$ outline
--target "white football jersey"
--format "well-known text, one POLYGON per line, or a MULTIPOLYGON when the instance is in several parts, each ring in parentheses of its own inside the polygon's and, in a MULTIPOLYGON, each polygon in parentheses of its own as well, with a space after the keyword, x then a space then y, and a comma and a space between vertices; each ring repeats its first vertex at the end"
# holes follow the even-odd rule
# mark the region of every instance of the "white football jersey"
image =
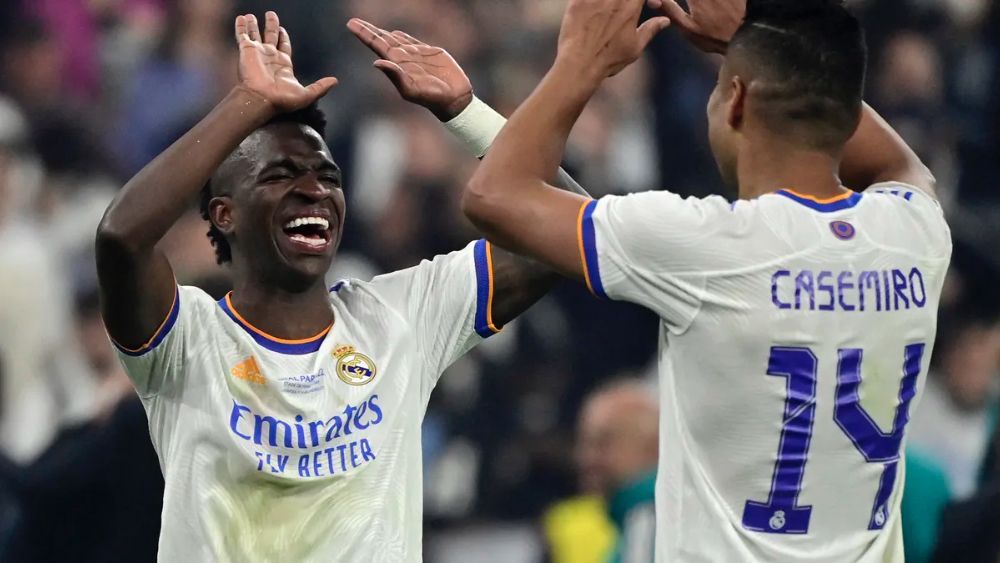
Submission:
POLYGON ((588 284, 597 295, 642 304, 662 317, 659 364, 662 404, 659 471, 657 485, 657 562, 847 561, 903 561, 900 504, 905 472, 902 454, 906 426, 923 389, 935 336, 938 303, 951 255, 950 232, 937 202, 913 187, 883 183, 863 192, 822 201, 787 190, 732 204, 720 197, 687 200, 663 191, 590 201, 581 209, 579 235, 588 284))
POLYGON ((368 282, 341 282, 329 292, 336 319, 331 328, 311 339, 292 341, 275 338, 250 325, 233 307, 229 296, 218 303, 196 287, 179 287, 172 312, 154 338, 140 350, 118 352, 144 403, 166 483, 158 560, 168 562, 409 562, 421 560, 422 525, 421 425, 431 391, 445 367, 496 330, 491 318, 492 268, 490 245, 481 240, 462 250, 368 282))

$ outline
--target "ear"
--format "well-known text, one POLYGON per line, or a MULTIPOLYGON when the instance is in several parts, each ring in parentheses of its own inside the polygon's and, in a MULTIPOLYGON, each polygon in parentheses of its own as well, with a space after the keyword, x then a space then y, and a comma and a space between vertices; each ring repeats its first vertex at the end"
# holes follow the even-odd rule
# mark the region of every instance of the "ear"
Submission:
POLYGON ((735 130, 740 130, 742 125, 747 94, 747 87, 745 82, 738 76, 734 75, 730 82, 730 89, 728 98, 726 104, 726 119, 729 126, 735 130))
POLYGON ((209 218, 213 225, 226 235, 230 235, 234 231, 233 210, 232 199, 228 196, 218 196, 211 199, 209 203, 209 218))

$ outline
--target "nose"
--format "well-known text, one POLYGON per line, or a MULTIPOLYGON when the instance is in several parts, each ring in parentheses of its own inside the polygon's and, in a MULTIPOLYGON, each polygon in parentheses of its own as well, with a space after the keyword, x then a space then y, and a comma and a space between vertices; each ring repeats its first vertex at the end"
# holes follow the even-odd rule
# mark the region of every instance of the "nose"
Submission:
POLYGON ((319 176, 314 173, 310 173, 304 175, 295 182, 293 189, 294 193, 298 194, 308 199, 313 202, 318 202, 328 198, 331 196, 332 191, 319 180, 319 176))

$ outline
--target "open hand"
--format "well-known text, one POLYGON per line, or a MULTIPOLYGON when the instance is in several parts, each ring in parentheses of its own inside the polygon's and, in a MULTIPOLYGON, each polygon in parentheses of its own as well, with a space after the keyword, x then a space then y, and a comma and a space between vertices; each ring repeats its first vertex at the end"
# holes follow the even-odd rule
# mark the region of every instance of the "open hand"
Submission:
POLYGON ((572 64, 591 71, 592 75, 600 79, 615 75, 638 59, 642 52, 653 38, 671 23, 668 17, 655 17, 638 26, 638 21, 645 0, 569 0, 559 35, 557 61, 568 61, 572 64))
POLYGON ((389 32, 361 19, 353 18, 347 24, 348 29, 380 58, 373 65, 387 75, 405 100, 427 108, 442 121, 449 121, 462 112, 473 99, 472 83, 457 62, 442 48, 428 45, 402 31, 389 32))
POLYGON ((659 10, 672 20, 690 42, 705 52, 722 54, 726 52, 729 42, 744 20, 746 9, 746 0, 687 0, 690 13, 681 8, 675 0, 647 0, 650 8, 659 10))
POLYGON ((332 77, 324 78, 308 86, 303 86, 295 76, 292 61, 292 47, 288 33, 280 24, 277 14, 269 10, 266 14, 265 30, 262 38, 256 17, 251 14, 237 16, 235 23, 235 33, 239 48, 239 78, 241 86, 265 99, 279 112, 290 112, 306 107, 325 95, 337 83, 337 79, 332 77))

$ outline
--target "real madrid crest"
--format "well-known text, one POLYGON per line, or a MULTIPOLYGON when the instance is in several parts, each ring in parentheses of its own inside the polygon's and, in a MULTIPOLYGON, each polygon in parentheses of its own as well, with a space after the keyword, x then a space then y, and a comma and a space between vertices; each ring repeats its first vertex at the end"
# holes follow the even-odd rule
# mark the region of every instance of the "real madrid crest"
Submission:
POLYGON ((359 386, 367 384, 374 380, 377 372, 374 362, 367 356, 356 351, 355 347, 348 345, 338 346, 333 352, 333 356, 337 358, 336 373, 341 380, 350 385, 359 386))

